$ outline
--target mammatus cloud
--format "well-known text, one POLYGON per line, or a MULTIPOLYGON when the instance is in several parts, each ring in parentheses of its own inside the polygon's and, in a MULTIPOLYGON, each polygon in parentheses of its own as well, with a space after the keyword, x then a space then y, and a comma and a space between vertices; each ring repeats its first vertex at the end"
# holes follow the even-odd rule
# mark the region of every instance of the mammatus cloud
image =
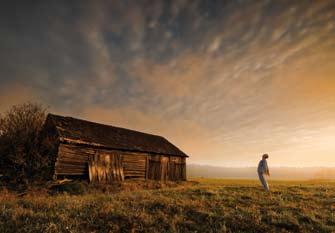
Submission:
POLYGON ((139 1, 135 2, 113 1, 82 1, 78 2, 58 1, 52 4, 44 2, 33 4, 8 4, 1 13, 0 63, 1 90, 0 111, 6 109, 10 104, 26 100, 38 100, 50 106, 51 111, 163 135, 191 155, 190 162, 229 165, 252 165, 257 162, 261 153, 269 152, 274 165, 335 165, 334 155, 335 115, 335 40, 335 5, 333 1, 302 2, 298 1, 220 2, 183 0, 170 2, 162 1, 139 1))

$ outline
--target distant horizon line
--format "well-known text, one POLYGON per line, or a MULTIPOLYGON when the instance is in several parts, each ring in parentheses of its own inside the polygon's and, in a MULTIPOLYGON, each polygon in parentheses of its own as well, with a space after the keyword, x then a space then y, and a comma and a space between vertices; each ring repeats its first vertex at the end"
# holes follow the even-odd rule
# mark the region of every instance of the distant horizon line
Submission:
MULTIPOLYGON (((188 163, 188 165, 206 166, 213 167, 230 168, 255 168, 258 166, 236 166, 218 165, 205 164, 195 163, 188 163)), ((331 166, 297 166, 279 165, 273 165, 270 167, 275 168, 335 168, 335 165, 331 166)))

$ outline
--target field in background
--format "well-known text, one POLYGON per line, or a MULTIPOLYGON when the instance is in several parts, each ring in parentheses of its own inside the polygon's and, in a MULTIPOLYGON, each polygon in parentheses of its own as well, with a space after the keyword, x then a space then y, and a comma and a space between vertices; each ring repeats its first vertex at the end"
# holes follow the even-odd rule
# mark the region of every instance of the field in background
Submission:
MULTIPOLYGON (((234 179, 236 178, 241 179, 258 179, 257 171, 257 167, 225 167, 204 165, 192 164, 187 164, 187 174, 191 177, 213 178, 234 179)), ((270 165, 271 179, 282 180, 299 180, 322 179, 335 179, 335 167, 274 167, 270 165)))
POLYGON ((122 185, 123 192, 114 192, 113 187, 99 188, 89 187, 85 194, 80 195, 58 194, 53 196, 42 190, 30 192, 21 198, 12 193, 2 189, 0 195, 0 232, 268 232, 335 232, 335 182, 329 181, 291 181, 287 182, 279 181, 270 182, 272 192, 270 196, 259 187, 258 181, 240 180, 197 179, 186 183, 176 184, 170 184, 166 186, 129 183, 122 185))

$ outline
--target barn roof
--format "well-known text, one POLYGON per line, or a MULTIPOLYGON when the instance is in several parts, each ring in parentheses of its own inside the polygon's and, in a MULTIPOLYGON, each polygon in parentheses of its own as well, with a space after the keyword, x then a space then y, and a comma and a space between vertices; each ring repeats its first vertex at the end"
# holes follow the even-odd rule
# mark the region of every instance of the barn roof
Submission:
POLYGON ((178 156, 188 157, 186 154, 163 137, 132 130, 108 125, 88 121, 79 119, 51 114, 49 114, 47 118, 47 122, 50 122, 55 125, 61 141, 73 144, 79 144, 110 149, 129 151, 145 152, 149 153, 173 155, 178 156))

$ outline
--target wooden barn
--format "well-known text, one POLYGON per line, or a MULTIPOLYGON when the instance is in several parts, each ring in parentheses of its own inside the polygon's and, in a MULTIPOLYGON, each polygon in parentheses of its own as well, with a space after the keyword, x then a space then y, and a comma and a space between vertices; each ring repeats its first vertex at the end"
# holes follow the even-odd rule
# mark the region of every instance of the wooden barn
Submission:
POLYGON ((121 181, 125 179, 148 179, 166 181, 166 180, 177 181, 186 180, 186 161, 187 155, 163 137, 118 127, 111 126, 68 117, 49 114, 46 121, 41 135, 42 137, 41 150, 49 159, 51 171, 54 178, 73 177, 87 179, 91 182, 97 182, 102 183, 106 182, 121 181))

